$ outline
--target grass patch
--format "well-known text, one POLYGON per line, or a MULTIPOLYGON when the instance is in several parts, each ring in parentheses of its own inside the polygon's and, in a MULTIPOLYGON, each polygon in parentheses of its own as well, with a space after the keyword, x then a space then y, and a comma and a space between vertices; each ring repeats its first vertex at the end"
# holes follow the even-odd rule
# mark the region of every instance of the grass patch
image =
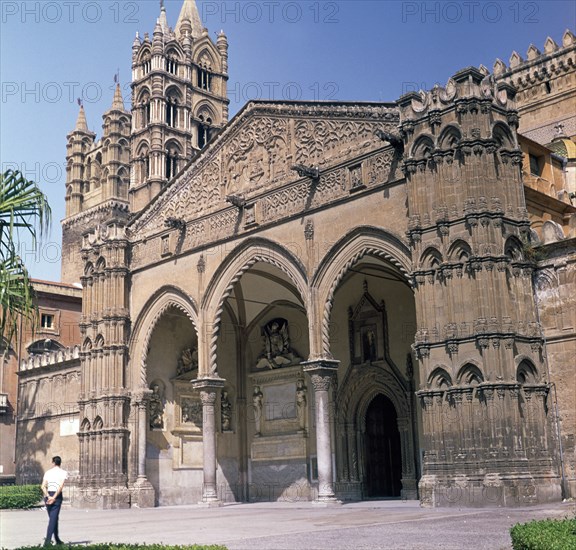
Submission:
POLYGON ((576 550, 576 518, 561 520, 534 520, 527 523, 514 525, 510 531, 512 542, 513 550, 576 550))
POLYGON ((3 486, 0 486, 0 509, 27 509, 37 505, 41 502, 43 494, 40 485, 7 485, 3 486))
MULTIPOLYGON (((68 548, 76 548, 86 550, 227 550, 226 547, 218 545, 184 545, 180 546, 176 545, 150 544, 133 544, 111 543, 101 543, 97 544, 80 544, 76 545, 70 544, 66 544, 58 546, 54 546, 54 550, 59 549, 65 550, 68 548)), ((30 546, 20 547, 15 550, 38 550, 46 547, 39 545, 37 546, 30 546)))

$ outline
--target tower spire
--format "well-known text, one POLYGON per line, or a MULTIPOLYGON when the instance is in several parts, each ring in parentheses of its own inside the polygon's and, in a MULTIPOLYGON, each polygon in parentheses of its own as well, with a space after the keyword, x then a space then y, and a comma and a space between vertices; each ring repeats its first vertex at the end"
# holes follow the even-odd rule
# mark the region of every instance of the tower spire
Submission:
POLYGON ((180 14, 175 28, 176 36, 180 36, 182 24, 186 19, 190 21, 192 29, 191 33, 193 38, 199 38, 202 34, 203 26, 195 0, 184 0, 180 14))
POLYGON ((124 111, 125 110, 121 91, 120 84, 118 81, 116 85, 112 106, 112 109, 116 110, 120 110, 124 111))
POLYGON ((80 108, 77 120, 76 122, 75 131, 80 131, 87 132, 88 130, 87 122, 85 113, 84 108, 81 102, 80 103, 80 108))

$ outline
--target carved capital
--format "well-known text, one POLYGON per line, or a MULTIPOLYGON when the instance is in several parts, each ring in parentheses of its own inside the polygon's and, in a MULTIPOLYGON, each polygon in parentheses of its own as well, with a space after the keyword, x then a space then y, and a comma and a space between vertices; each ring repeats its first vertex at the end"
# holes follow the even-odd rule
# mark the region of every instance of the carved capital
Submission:
POLYGON ((304 372, 307 372, 310 376, 311 381, 314 388, 315 392, 324 391, 328 391, 336 376, 339 364, 339 361, 324 359, 314 360, 302 363, 304 372))

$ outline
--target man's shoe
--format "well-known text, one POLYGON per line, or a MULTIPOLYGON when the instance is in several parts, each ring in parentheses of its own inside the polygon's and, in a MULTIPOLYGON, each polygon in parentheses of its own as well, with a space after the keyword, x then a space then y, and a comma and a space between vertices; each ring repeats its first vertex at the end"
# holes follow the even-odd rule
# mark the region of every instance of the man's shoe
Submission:
POLYGON ((59 539, 56 540, 56 545, 65 545, 66 543, 59 539))
POLYGON ((52 546, 52 544, 50 539, 45 539, 44 542, 43 546, 46 547, 52 546))

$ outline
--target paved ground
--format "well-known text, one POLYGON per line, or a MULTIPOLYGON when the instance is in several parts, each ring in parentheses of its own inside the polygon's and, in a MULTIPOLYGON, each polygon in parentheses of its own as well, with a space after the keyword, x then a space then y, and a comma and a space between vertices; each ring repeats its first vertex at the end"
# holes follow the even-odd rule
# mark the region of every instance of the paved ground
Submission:
MULTIPOLYGON (((367 501, 323 509, 311 503, 280 503, 230 504, 220 508, 206 508, 187 506, 105 511, 87 511, 65 508, 61 511, 60 532, 64 541, 82 544, 108 541, 142 543, 161 542, 175 544, 205 543, 222 544, 233 550, 283 550, 408 549, 413 550, 436 549, 450 550, 479 549, 499 550, 510 548, 509 528, 515 523, 537 518, 575 516, 576 503, 566 503, 514 509, 422 508, 414 501, 367 501)), ((25 511, 0 511, 0 547, 13 548, 42 542, 47 522, 47 514, 43 509, 25 511)))

